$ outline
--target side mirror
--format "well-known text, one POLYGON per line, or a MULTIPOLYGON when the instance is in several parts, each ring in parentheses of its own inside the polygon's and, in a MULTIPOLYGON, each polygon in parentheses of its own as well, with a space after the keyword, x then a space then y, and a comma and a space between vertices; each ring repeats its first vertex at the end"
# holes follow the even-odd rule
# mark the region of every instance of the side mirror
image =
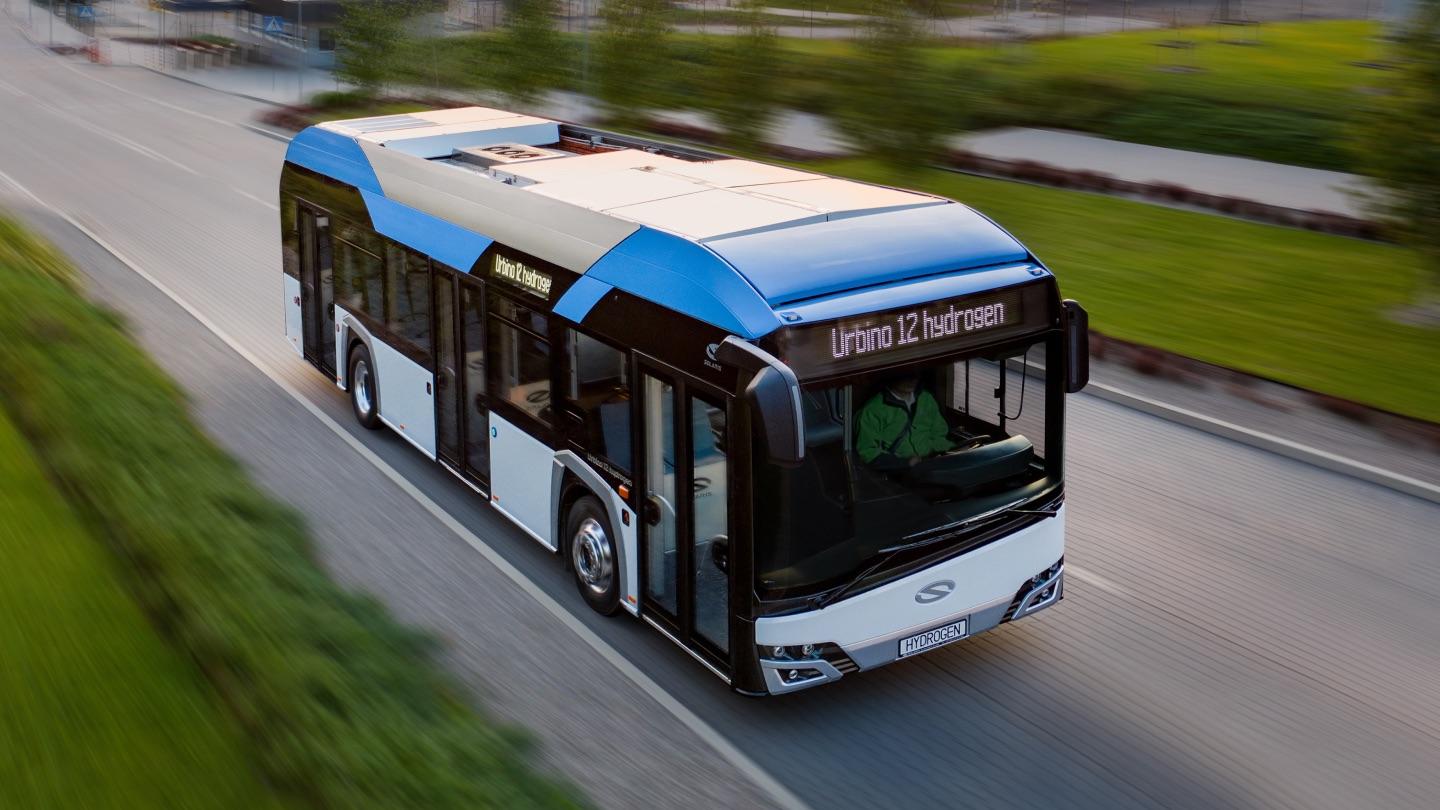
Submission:
POLYGON ((1065 336, 1065 392, 1075 393, 1083 389, 1089 381, 1089 346, 1088 315, 1085 309, 1076 301, 1067 299, 1062 304, 1063 309, 1062 318, 1065 336))
POLYGON ((715 356, 717 360, 754 373, 744 392, 755 423, 762 438, 767 459, 776 466, 797 467, 804 461, 804 427, 798 380, 791 369, 776 358, 751 344, 731 336, 716 346, 715 356))
POLYGON ((723 573, 728 573, 729 542, 727 536, 722 534, 711 538, 710 545, 710 550, 711 560, 717 569, 723 573))

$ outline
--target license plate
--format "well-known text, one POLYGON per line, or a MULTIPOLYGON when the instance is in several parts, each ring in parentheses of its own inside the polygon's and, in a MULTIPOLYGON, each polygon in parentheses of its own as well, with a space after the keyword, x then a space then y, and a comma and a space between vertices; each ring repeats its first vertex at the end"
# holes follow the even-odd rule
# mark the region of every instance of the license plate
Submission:
POLYGON ((965 638, 968 631, 968 616, 967 618, 902 639, 899 643, 899 653, 898 657, 902 658, 919 653, 965 638))

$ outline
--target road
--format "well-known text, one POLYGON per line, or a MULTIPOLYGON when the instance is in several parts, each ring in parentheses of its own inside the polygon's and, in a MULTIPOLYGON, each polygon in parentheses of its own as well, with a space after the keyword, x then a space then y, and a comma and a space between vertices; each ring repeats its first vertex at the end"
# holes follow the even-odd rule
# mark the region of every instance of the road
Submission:
POLYGON ((257 105, 136 69, 96 67, 36 51, 0 17, 0 203, 19 211, 78 259, 98 296, 125 314, 155 357, 189 391, 200 421, 271 491, 307 515, 322 559, 341 579, 378 596, 401 617, 443 637, 446 663, 499 715, 536 731, 544 767, 579 784, 603 807, 753 807, 794 799, 814 807, 989 807, 1036 803, 1083 807, 1431 807, 1440 788, 1440 507, 1202 434, 1083 395, 1071 399, 1069 587, 1065 603, 1035 618, 908 662, 782 699, 741 699, 640 622, 590 615, 556 561, 397 438, 353 427, 344 397, 292 355, 282 335, 276 185, 284 144, 241 128, 257 105), (186 304, 188 311, 18 190, 16 184, 71 217, 186 304), (533 594, 505 575, 510 565, 534 582, 533 594))

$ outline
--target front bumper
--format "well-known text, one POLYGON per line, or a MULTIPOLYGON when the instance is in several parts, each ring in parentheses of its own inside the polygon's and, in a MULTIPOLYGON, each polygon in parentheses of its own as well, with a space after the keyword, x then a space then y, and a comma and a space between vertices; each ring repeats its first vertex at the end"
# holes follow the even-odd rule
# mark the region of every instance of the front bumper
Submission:
POLYGON ((901 639, 968 618, 966 635, 956 641, 962 641, 989 630, 1003 623, 1026 617, 1055 604, 1063 598, 1064 568, 1062 559, 1044 574, 1026 582, 1014 596, 957 612, 922 626, 910 627, 851 646, 837 649, 839 653, 827 653, 824 658, 798 660, 761 658, 759 662, 769 694, 783 694, 838 680, 848 673, 880 667, 898 660, 901 639))

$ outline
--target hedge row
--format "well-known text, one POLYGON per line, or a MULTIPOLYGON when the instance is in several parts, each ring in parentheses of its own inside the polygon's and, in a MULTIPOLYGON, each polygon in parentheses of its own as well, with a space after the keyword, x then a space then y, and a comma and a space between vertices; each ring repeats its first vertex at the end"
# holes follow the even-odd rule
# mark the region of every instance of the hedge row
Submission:
POLYGON ((539 776, 527 765, 524 735, 495 725, 473 707, 431 659, 432 641, 396 623, 377 602, 342 590, 317 565, 300 518, 261 494, 240 468, 197 429, 176 386, 130 341, 118 318, 83 299, 64 259, 0 216, 0 401, 96 536, 111 542, 141 602, 165 634, 191 655, 249 735, 259 769, 276 790, 301 805, 344 808, 453 808, 576 807, 574 793, 539 776))

